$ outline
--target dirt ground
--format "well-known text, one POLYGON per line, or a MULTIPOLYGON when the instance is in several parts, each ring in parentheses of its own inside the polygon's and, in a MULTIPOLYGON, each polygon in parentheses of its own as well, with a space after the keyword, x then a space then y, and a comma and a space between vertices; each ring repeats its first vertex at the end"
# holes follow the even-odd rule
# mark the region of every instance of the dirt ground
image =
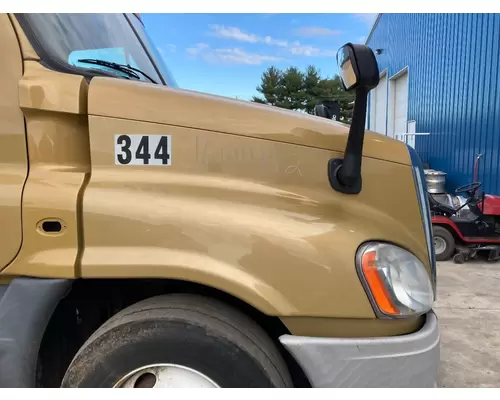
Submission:
POLYGON ((437 267, 438 277, 438 297, 435 307, 435 311, 438 316, 441 336, 441 360, 439 380, 439 387, 500 387, 500 262, 493 263, 481 262, 469 262, 461 265, 450 262, 440 262, 437 267))

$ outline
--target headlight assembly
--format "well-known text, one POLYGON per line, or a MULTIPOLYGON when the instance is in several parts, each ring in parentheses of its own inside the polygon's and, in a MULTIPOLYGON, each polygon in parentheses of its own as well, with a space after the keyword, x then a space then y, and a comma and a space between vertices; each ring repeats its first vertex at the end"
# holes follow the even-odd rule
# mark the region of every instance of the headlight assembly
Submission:
POLYGON ((358 272, 376 312, 379 317, 399 318, 426 313, 431 309, 434 301, 434 291, 428 273, 424 265, 411 253, 406 250, 392 244, 379 242, 371 242, 360 247, 357 254, 356 262, 358 272))

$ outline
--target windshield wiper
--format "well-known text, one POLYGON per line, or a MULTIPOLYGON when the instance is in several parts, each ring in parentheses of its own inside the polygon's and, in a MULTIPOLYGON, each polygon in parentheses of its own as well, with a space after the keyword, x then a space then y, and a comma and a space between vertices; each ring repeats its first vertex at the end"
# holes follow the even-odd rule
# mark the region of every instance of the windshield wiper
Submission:
POLYGON ((135 78, 140 80, 140 77, 137 72, 141 74, 150 81, 155 84, 157 84, 157 82, 145 73, 139 69, 133 67, 129 65, 116 63, 98 59, 78 59, 78 62, 99 65, 103 66, 123 72, 135 78))

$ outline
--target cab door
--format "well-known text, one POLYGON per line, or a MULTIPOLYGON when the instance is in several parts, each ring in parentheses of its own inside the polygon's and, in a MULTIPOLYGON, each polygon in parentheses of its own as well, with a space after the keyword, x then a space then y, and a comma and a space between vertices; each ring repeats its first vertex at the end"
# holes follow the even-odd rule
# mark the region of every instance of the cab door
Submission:
POLYGON ((2 269, 14 259, 21 246, 22 241, 21 208, 22 192, 28 169, 24 117, 19 105, 19 93, 18 84, 23 72, 23 61, 17 38, 8 14, 0 14, 0 269, 2 269))

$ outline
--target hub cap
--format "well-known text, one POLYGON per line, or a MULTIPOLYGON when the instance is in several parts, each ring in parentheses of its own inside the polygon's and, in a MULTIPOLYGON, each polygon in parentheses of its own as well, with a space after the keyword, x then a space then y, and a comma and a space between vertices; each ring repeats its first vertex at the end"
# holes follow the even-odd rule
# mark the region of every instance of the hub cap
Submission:
POLYGON ((434 242, 435 252, 436 254, 440 254, 444 252, 447 246, 445 241, 443 238, 439 237, 434 237, 434 242))
POLYGON ((190 368, 174 364, 154 364, 139 368, 129 373, 118 381, 114 387, 117 388, 220 388, 215 382, 205 375, 200 372, 190 368))

